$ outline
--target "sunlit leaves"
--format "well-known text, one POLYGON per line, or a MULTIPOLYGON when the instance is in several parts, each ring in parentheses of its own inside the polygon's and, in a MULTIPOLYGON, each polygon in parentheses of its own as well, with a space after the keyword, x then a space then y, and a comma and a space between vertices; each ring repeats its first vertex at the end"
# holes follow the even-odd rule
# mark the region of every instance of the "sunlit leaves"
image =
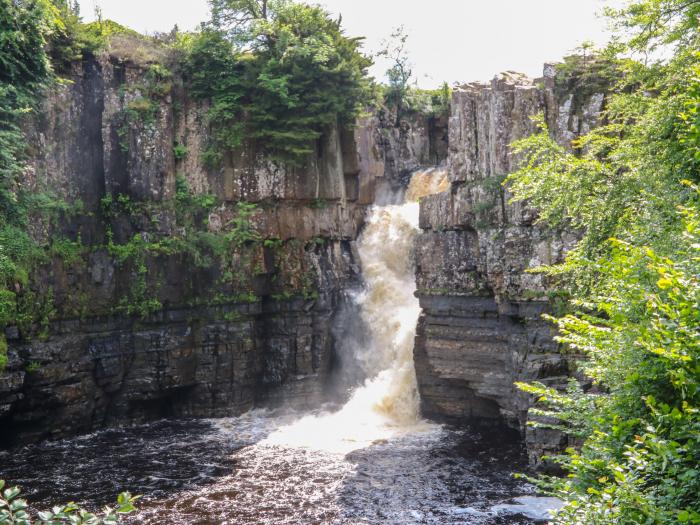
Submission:
POLYGON ((61 506, 55 506, 49 511, 42 511, 37 513, 38 520, 32 519, 26 500, 19 498, 20 491, 19 487, 11 487, 4 490, 5 482, 0 479, 0 525, 59 525, 63 524, 78 525, 115 525, 120 523, 122 516, 132 513, 136 510, 134 503, 138 499, 127 492, 119 494, 116 507, 105 507, 100 514, 91 513, 71 503, 61 506))
MULTIPOLYGON (((194 95, 211 100, 212 144, 207 156, 216 164, 227 151, 240 146, 246 141, 253 141, 257 149, 277 160, 291 164, 303 164, 316 149, 316 141, 326 132, 337 124, 351 126, 368 98, 368 82, 366 73, 371 61, 360 53, 360 40, 346 37, 337 21, 321 8, 288 2, 249 2, 227 1, 218 3, 218 17, 227 16, 245 21, 245 31, 235 30, 235 39, 224 29, 206 29, 189 44, 187 69, 190 75, 194 95)), ((221 28, 223 22, 215 20, 215 27, 221 28)))
POLYGON ((586 439, 557 460, 569 474, 566 479, 546 478, 542 484, 567 502, 556 523, 613 524, 700 523, 700 211, 697 183, 700 178, 700 92, 697 30, 700 1, 670 0, 631 0, 624 9, 612 12, 617 26, 634 32, 626 48, 649 53, 658 46, 673 45, 674 54, 659 62, 618 62, 626 73, 608 99, 600 127, 570 144, 557 144, 539 119, 540 133, 516 143, 514 153, 522 159, 521 169, 506 181, 516 200, 527 200, 539 211, 541 221, 554 226, 578 230, 581 240, 562 265, 546 270, 559 278, 571 296, 568 315, 550 319, 558 328, 557 340, 570 352, 584 356, 579 365, 586 381, 563 392, 532 385, 524 388, 540 402, 533 414, 546 417, 550 425, 586 439))

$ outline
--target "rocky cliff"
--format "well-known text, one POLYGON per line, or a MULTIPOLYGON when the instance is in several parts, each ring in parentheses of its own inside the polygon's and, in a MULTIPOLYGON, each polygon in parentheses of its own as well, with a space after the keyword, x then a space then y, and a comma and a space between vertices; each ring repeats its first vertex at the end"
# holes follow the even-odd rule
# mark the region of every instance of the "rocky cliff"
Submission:
POLYGON ((27 124, 31 160, 21 183, 34 191, 40 204, 32 211, 31 234, 48 248, 29 281, 15 284, 28 321, 6 329, 9 363, 0 374, 0 446, 85 432, 111 424, 168 416, 228 416, 264 404, 284 402, 308 404, 319 398, 333 364, 333 319, 346 289, 358 276, 354 241, 379 184, 399 185, 411 170, 440 160, 446 153, 443 125, 418 116, 399 129, 387 125, 380 112, 367 117, 353 130, 329 129, 304 167, 281 166, 259 155, 251 142, 225 154, 223 160, 214 164, 206 157, 211 129, 206 103, 192 100, 177 69, 176 59, 155 44, 115 42, 102 56, 74 64, 68 80, 46 92, 43 111, 27 124))
MULTIPOLYGON (((571 233, 549 230, 536 222, 537 213, 525 204, 511 202, 502 181, 517 166, 509 143, 535 131, 531 117, 543 112, 551 133, 564 145, 596 124, 605 103, 604 90, 584 88, 549 65, 542 79, 534 80, 509 72, 486 84, 468 84, 454 90, 449 121, 415 115, 398 126, 379 110, 363 118, 354 129, 329 128, 303 166, 291 167, 272 162, 248 142, 212 162, 208 151, 212 129, 206 101, 192 100, 177 67, 177 59, 155 44, 117 45, 98 57, 74 64, 69 80, 47 91, 42 112, 26 123, 31 158, 22 183, 38 196, 29 230, 47 249, 29 279, 15 284, 23 320, 6 330, 9 364, 0 374, 0 446, 80 433, 113 424, 170 416, 208 417, 230 415, 273 403, 314 404, 325 390, 336 359, 334 318, 341 308, 345 289, 357 282, 359 268, 354 242, 380 186, 403 187, 414 170, 447 161, 451 189, 421 200, 420 234, 415 248, 417 291, 423 312, 419 321, 414 356, 424 415, 451 420, 499 420, 524 431, 530 400, 512 385, 517 381, 539 380, 556 386, 564 383, 570 372, 540 314, 551 309, 547 279, 529 269, 561 261, 576 239, 571 233)), ((530 429, 525 432, 532 459, 564 444, 559 433, 530 429)))
POLYGON ((536 222, 537 212, 523 203, 511 203, 508 190, 500 184, 518 165, 508 145, 536 131, 531 117, 543 113, 552 135, 569 148, 572 139, 596 125, 605 103, 605 93, 573 87, 554 66, 546 66, 543 79, 533 80, 514 73, 501 74, 488 84, 467 84, 453 91, 449 131, 448 165, 451 190, 421 200, 420 234, 416 248, 418 294, 423 311, 418 328, 415 349, 415 360, 423 411, 427 416, 454 420, 475 419, 500 420, 525 431, 531 460, 537 463, 541 454, 559 449, 564 443, 560 433, 524 427, 531 401, 514 386, 514 382, 537 380, 555 386, 564 384, 569 374, 569 366, 553 341, 551 329, 540 317, 551 308, 545 276, 528 271, 539 266, 561 262, 576 240, 571 233, 552 231, 536 222))

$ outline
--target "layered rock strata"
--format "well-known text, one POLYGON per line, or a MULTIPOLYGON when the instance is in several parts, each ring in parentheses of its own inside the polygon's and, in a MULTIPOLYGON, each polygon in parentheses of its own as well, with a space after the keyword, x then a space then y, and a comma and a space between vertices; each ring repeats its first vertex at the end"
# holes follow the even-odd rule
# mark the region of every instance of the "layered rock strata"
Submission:
POLYGON ((356 280, 359 269, 353 244, 379 184, 398 185, 408 171, 447 155, 441 124, 417 117, 400 129, 388 128, 380 113, 365 119, 353 130, 329 129, 304 167, 291 168, 269 161, 250 143, 225 154, 220 164, 207 162, 211 124, 207 116, 207 103, 191 99, 168 51, 154 44, 122 42, 99 57, 74 64, 69 80, 47 92, 43 111, 27 125, 31 159, 22 184, 46 200, 57 213, 32 212, 31 236, 49 247, 50 259, 40 265, 28 284, 16 284, 17 295, 31 305, 33 321, 6 328, 9 364, 0 374, 0 446, 77 434, 113 424, 170 416, 212 417, 238 414, 253 407, 273 403, 311 404, 321 395, 332 366, 334 345, 332 325, 345 289, 356 280), (164 64, 172 73, 163 75, 164 64))
POLYGON ((511 195, 501 184, 507 175, 515 170, 518 163, 509 146, 512 142, 536 132, 532 117, 542 113, 555 139, 570 148, 571 140, 596 125, 605 103, 605 94, 563 90, 556 68, 547 65, 543 79, 533 80, 514 73, 501 74, 488 84, 470 84, 454 89, 449 127, 448 165, 451 190, 421 200, 420 225, 422 232, 416 245, 417 291, 423 311, 419 322, 415 350, 416 368, 424 415, 453 420, 482 419, 505 422, 526 432, 529 452, 535 464, 542 453, 560 449, 564 438, 556 432, 525 427, 530 400, 513 385, 518 381, 539 381, 556 386, 566 383, 570 368, 555 344, 550 326, 540 316, 551 309, 548 297, 549 287, 544 275, 528 271, 539 266, 561 262, 576 240, 574 234, 552 231, 536 222, 537 213, 526 204, 510 202, 511 195))

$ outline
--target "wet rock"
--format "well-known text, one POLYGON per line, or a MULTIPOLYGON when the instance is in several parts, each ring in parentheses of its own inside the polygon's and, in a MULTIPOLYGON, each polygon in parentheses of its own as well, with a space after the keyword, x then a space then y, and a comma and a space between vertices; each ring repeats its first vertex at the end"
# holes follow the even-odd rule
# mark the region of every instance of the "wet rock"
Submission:
POLYGON ((536 131, 531 117, 543 112, 554 138, 569 148, 571 140, 596 125, 606 97, 601 92, 583 97, 577 93, 563 93, 555 89, 556 68, 545 66, 545 78, 539 82, 511 72, 500 75, 488 84, 474 83, 454 89, 449 126, 448 170, 452 185, 448 191, 421 199, 420 222, 422 232, 416 243, 417 291, 423 310, 416 337, 415 362, 423 412, 430 417, 455 420, 482 419, 507 422, 524 433, 532 462, 539 467, 539 455, 560 450, 567 442, 559 432, 525 429, 532 400, 513 386, 515 382, 539 380, 556 387, 566 383, 569 367, 553 339, 552 329, 540 317, 551 310, 547 295, 549 284, 543 275, 529 272, 537 266, 560 263, 577 240, 572 232, 552 231, 537 222, 537 212, 525 202, 510 202, 511 194, 501 183, 518 166, 509 144, 536 131))
POLYGON ((30 233, 42 243, 54 239, 80 240, 86 247, 84 260, 70 263, 58 258, 37 270, 38 297, 45 297, 53 319, 45 326, 8 327, 9 364, 0 374, 0 447, 90 431, 106 426, 163 417, 214 417, 238 414, 255 406, 284 404, 308 406, 318 401, 328 382, 335 343, 331 327, 346 288, 357 281, 360 263, 353 243, 362 227, 367 206, 373 204, 379 183, 395 187, 415 168, 445 160, 445 121, 411 116, 397 127, 380 113, 362 119, 354 129, 329 128, 303 166, 291 167, 270 161, 250 141, 227 153, 218 167, 204 162, 209 142, 208 102, 191 99, 167 48, 122 45, 72 66, 70 81, 47 89, 41 114, 27 124, 28 141, 32 147, 23 185, 37 193, 49 188, 74 211, 54 221, 33 220, 30 233), (227 233, 233 228, 240 200, 258 205, 250 221, 262 241, 248 243, 227 256, 227 269, 166 249, 143 255, 136 269, 120 260, 105 245, 139 239, 146 243, 182 239, 185 226, 177 220, 181 204, 176 197, 178 179, 197 195, 213 195, 219 203, 200 220, 202 233, 227 233), (145 297, 163 307, 146 316, 126 313, 145 297), (160 83, 151 73, 153 63, 170 68, 174 76, 160 83), (134 297, 134 284, 142 278, 141 297, 134 297))

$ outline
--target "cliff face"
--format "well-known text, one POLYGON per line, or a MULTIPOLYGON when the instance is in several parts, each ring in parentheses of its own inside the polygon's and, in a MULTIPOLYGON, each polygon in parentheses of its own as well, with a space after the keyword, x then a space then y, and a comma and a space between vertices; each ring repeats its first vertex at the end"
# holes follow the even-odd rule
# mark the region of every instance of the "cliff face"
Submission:
POLYGON ((312 404, 323 390, 333 362, 333 319, 346 289, 358 276, 354 242, 378 184, 398 185, 407 172, 435 159, 437 127, 419 119, 400 130, 387 128, 379 115, 369 117, 353 130, 329 129, 303 167, 292 168, 275 164, 246 143, 214 165, 206 160, 210 129, 206 103, 190 99, 176 70, 170 75, 153 74, 164 57, 154 47, 129 56, 113 51, 74 66, 70 81, 47 91, 43 111, 27 125, 31 160, 22 184, 50 202, 53 213, 32 213, 31 235, 51 248, 29 283, 15 286, 41 320, 7 328, 9 366, 0 373, 0 446, 85 432, 111 424, 168 416, 225 416, 270 403, 312 404))
MULTIPOLYGON (((568 87, 550 66, 538 82, 508 73, 487 84, 470 84, 454 90, 449 121, 413 116, 396 129, 382 113, 366 116, 354 130, 328 129, 303 167, 279 166, 246 143, 214 163, 208 162, 210 124, 205 103, 190 98, 177 71, 165 76, 158 67, 165 58, 158 49, 145 49, 137 57, 113 51, 74 66, 70 81, 47 91, 43 111, 27 124, 31 159, 22 184, 42 197, 43 208, 32 213, 31 235, 49 248, 29 282, 14 286, 29 319, 6 330, 9 364, 0 374, 0 446, 91 431, 107 425, 170 416, 212 417, 237 414, 256 406, 283 403, 310 405, 323 394, 335 361, 334 318, 342 305, 344 290, 357 281, 359 268, 354 242, 379 186, 404 187, 411 171, 447 160, 451 190, 421 200, 420 235, 416 243, 417 292, 423 311, 418 326, 414 356, 424 415, 435 418, 500 420, 523 430, 531 400, 514 387, 513 382, 537 380, 560 386, 570 372, 540 314, 550 309, 545 278, 527 269, 561 261, 576 239, 571 233, 550 231, 536 223, 536 212, 523 203, 511 203, 500 182, 517 166, 508 144, 535 131, 530 117, 543 112, 555 138, 564 144, 597 124, 606 95, 568 87)), ((532 459, 563 445, 561 435, 549 431, 526 429, 532 459)))
MULTIPOLYGON (((449 174, 451 190, 421 200, 420 234, 416 248, 418 294, 423 311, 419 324, 414 352, 423 412, 432 418, 501 420, 524 430, 530 399, 514 387, 513 382, 538 380, 556 387, 565 383, 570 371, 565 358, 560 355, 550 327, 539 317, 551 309, 545 277, 527 271, 540 265, 561 262, 576 240, 572 234, 551 231, 536 223, 536 212, 523 203, 510 203, 510 194, 500 185, 506 175, 516 170, 517 162, 508 148, 511 142, 535 132, 531 117, 542 112, 555 139, 568 146, 573 138, 595 126, 605 102, 605 94, 566 90, 554 67, 546 66, 544 79, 535 81, 516 74, 503 74, 488 84, 470 84, 454 90, 449 128, 449 174)), ((532 459, 536 464, 541 454, 561 448, 564 438, 556 432, 526 428, 527 445, 532 459)))

